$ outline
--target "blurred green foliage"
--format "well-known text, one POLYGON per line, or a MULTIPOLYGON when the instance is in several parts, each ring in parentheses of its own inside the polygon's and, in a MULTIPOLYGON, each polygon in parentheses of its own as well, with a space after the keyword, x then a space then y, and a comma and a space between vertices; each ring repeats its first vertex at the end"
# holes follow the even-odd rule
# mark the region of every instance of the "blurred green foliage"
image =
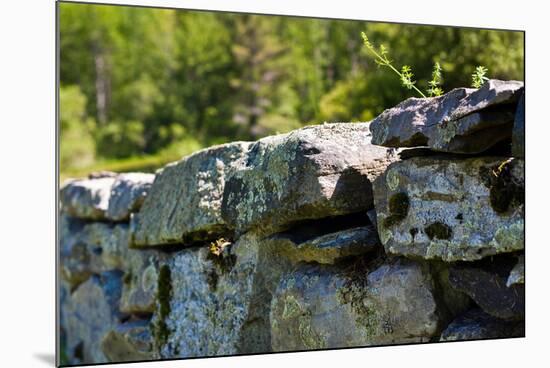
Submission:
POLYGON ((61 166, 62 176, 81 175, 94 170, 130 171, 135 170, 152 170, 202 147, 228 141, 253 139, 325 121, 367 121, 414 93, 400 87, 400 81, 389 71, 376 65, 363 45, 360 33, 364 30, 375 44, 384 44, 396 62, 412 66, 419 89, 428 90, 434 62, 441 64, 443 79, 440 86, 444 90, 471 85, 471 73, 477 65, 487 66, 491 78, 523 80, 523 33, 515 32, 318 19, 81 4, 60 3, 60 74, 61 166))

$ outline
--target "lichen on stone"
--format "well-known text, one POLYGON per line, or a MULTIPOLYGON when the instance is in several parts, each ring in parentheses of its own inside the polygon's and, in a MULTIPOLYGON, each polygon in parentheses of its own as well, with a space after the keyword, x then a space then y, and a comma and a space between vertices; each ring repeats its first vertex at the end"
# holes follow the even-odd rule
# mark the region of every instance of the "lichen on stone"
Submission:
POLYGON ((435 239, 446 240, 450 239, 452 235, 452 230, 449 226, 444 223, 440 222, 433 222, 428 226, 424 228, 425 232, 431 240, 435 239))
POLYGON ((388 205, 389 210, 389 214, 384 220, 383 224, 386 228, 394 225, 400 222, 405 219, 408 213, 410 204, 409 199, 406 193, 401 192, 395 194, 390 197, 388 205))
POLYGON ((484 184, 489 188, 490 194, 489 198, 491 206, 496 213, 503 214, 507 213, 510 208, 516 207, 524 203, 524 186, 512 173, 514 163, 514 159, 510 158, 492 167, 480 167, 479 174, 484 184))

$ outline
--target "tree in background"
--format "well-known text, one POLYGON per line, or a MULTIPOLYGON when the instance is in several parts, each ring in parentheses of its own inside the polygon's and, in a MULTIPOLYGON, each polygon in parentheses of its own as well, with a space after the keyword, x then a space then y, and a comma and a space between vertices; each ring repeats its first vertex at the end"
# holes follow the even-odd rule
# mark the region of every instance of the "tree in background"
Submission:
POLYGON ((234 140, 252 139, 326 121, 367 121, 411 95, 389 71, 375 65, 362 44, 360 33, 364 30, 376 44, 385 44, 394 59, 413 67, 419 88, 426 89, 434 62, 439 62, 443 69, 443 90, 470 85, 470 76, 476 64, 488 66, 490 78, 523 80, 523 33, 514 32, 288 17, 62 3, 60 7, 61 152, 62 170, 75 173, 93 169, 144 170, 174 160, 201 147, 234 140))

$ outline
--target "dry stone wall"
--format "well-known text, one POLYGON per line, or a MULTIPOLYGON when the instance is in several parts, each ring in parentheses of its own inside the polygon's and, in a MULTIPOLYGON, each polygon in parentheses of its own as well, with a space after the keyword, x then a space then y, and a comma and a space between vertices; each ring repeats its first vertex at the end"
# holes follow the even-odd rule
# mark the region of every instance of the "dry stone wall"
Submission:
POLYGON ((224 355, 520 336, 524 335, 524 199, 523 86, 522 82, 490 80, 479 90, 457 89, 437 98, 407 100, 368 123, 341 123, 312 126, 253 142, 236 142, 205 149, 149 174, 131 173, 101 173, 66 182, 62 188, 59 227, 60 322, 62 350, 66 364, 94 363, 224 355))

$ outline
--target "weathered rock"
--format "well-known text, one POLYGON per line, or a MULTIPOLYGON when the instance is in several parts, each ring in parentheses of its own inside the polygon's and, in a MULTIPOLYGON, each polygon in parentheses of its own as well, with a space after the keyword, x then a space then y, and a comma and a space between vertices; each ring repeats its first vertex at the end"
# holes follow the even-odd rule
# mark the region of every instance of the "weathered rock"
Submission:
POLYGON ((383 264, 367 274, 369 270, 359 267, 337 268, 333 266, 308 265, 304 264, 282 280, 272 302, 271 315, 271 332, 273 351, 282 351, 346 347, 429 341, 437 332, 439 324, 438 307, 434 296, 433 281, 426 269, 410 261, 402 260, 392 264, 383 264))
POLYGON ((127 313, 151 313, 155 311, 156 303, 156 298, 158 291, 159 262, 163 258, 163 254, 159 254, 152 251, 129 249, 124 260, 125 265, 124 270, 122 293, 120 305, 120 311, 127 313))
POLYGON ((91 274, 98 274, 108 270, 119 269, 124 269, 125 259, 128 248, 128 224, 113 224, 97 222, 89 223, 63 215, 60 218, 60 268, 62 277, 74 287, 88 279, 91 274))
POLYGON ((101 348, 108 361, 113 362, 121 362, 138 361, 158 359, 158 357, 155 353, 153 347, 153 337, 149 320, 136 320, 123 323, 119 325, 114 329, 108 332, 101 341, 101 348))
POLYGON ((109 271, 99 275, 93 275, 73 292, 63 309, 66 337, 67 354, 71 364, 81 364, 104 363, 108 361, 101 349, 101 342, 105 334, 116 326, 123 316, 118 311, 118 306, 121 289, 121 271, 109 271))
POLYGON ((126 173, 117 175, 113 184, 112 184, 108 207, 106 214, 106 218, 113 221, 128 221, 131 213, 139 210, 149 190, 154 179, 154 174, 138 173, 126 173))
POLYGON ((520 159, 509 159, 501 157, 485 157, 458 160, 441 157, 417 157, 391 164, 385 173, 374 184, 375 205, 378 219, 378 230, 381 241, 388 253, 448 261, 475 260, 491 255, 524 249, 524 162, 520 159))
POLYGON ((521 337, 525 336, 524 325, 524 321, 509 321, 496 318, 485 313, 479 309, 473 309, 456 318, 442 333, 439 341, 453 341, 502 338, 521 337))
MULTIPOLYGON (((159 300, 160 309, 165 311, 164 315, 160 314, 155 322, 158 327, 156 334, 162 357, 188 357, 226 355, 246 353, 263 353, 271 351, 269 320, 269 309, 271 298, 281 273, 287 268, 284 259, 267 256, 268 245, 255 236, 247 234, 241 237, 236 243, 227 248, 218 257, 205 247, 187 249, 174 254, 166 264, 160 267, 165 276, 158 279, 168 285, 170 300, 159 300)), ((159 284, 159 290, 167 289, 159 284)))
POLYGON ((365 211, 373 207, 372 200, 371 181, 384 171, 385 167, 398 157, 394 151, 371 145, 369 127, 367 123, 340 123, 306 127, 286 134, 269 137, 259 140, 251 147, 246 167, 230 176, 225 187, 222 208, 222 215, 225 221, 240 232, 253 228, 258 228, 267 233, 284 230, 296 222, 365 211))
POLYGON ((523 92, 520 98, 517 106, 513 129, 512 142, 512 154, 514 157, 518 157, 522 158, 525 157, 525 96, 523 92))
POLYGON ((228 144, 207 148, 184 158, 180 161, 168 165, 158 172, 139 213, 132 216, 132 237, 134 246, 157 246, 176 243, 184 243, 214 238, 229 231, 221 216, 221 209, 222 196, 227 176, 244 166, 248 149, 250 143, 242 142, 236 142, 228 144))
POLYGON ((376 230, 372 224, 344 229, 331 229, 330 226, 326 227, 322 223, 312 227, 306 227, 294 228, 290 231, 276 234, 270 237, 270 240, 278 241, 279 252, 281 253, 291 261, 295 263, 300 261, 321 263, 326 264, 333 264, 347 257, 354 256, 374 251, 380 247, 380 244, 376 230))
POLYGON ((524 285, 512 285, 509 287, 506 285, 508 276, 515 263, 515 258, 499 257, 499 260, 484 260, 479 262, 460 264, 454 265, 450 270, 449 279, 451 286, 469 295, 474 301, 479 306, 486 312, 495 317, 505 319, 523 319, 525 312, 525 300, 524 285))
POLYGON ((429 98, 410 98, 402 102, 393 108, 386 110, 371 122, 371 129, 373 134, 372 143, 389 147, 411 147, 426 146, 437 151, 457 153, 481 153, 502 140, 511 137, 514 117, 514 105, 523 89, 523 82, 509 81, 489 80, 479 89, 457 88, 439 97, 429 98))
POLYGON ((63 212, 71 216, 83 219, 96 220, 104 220, 109 204, 109 200, 111 191, 111 187, 115 180, 115 177, 102 177, 95 179, 89 179, 73 180, 65 184, 60 191, 60 198, 63 212))
POLYGON ((524 256, 523 254, 518 257, 518 261, 516 265, 511 271, 507 280, 506 285, 509 287, 518 284, 524 284, 525 282, 525 265, 524 256))

